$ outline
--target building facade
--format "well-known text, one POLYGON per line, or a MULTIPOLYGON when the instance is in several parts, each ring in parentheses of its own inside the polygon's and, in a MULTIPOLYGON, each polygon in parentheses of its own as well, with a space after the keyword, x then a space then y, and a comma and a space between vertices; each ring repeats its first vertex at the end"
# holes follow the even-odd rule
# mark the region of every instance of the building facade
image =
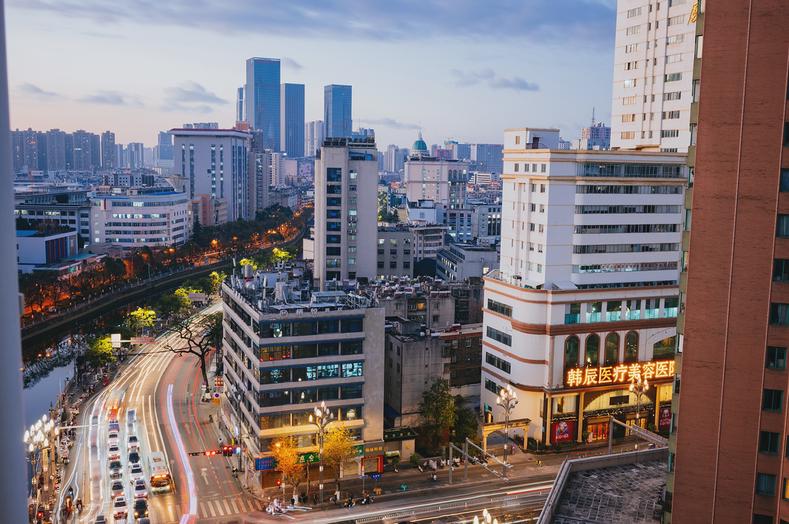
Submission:
POLYGON ((54 188, 43 191, 15 192, 15 217, 24 219, 30 222, 42 222, 55 223, 69 228, 77 232, 81 241, 88 245, 91 241, 90 229, 91 225, 90 215, 91 209, 91 204, 86 191, 54 188))
POLYGON ((305 146, 305 115, 305 101, 304 84, 297 84, 283 83, 281 87, 281 92, 280 96, 281 106, 280 150, 293 158, 304 156, 305 146))
POLYGON ((352 86, 348 85, 338 85, 332 84, 324 87, 324 138, 347 138, 352 136, 352 86))
POLYGON ((483 340, 482 402, 486 420, 501 421, 504 415, 494 402, 499 389, 511 383, 521 400, 511 416, 526 423, 525 436, 550 445, 571 441, 590 442, 607 439, 608 418, 611 414, 627 424, 639 423, 667 433, 670 423, 678 295, 679 264, 684 185, 687 177, 685 154, 532 149, 526 129, 505 131, 506 154, 503 188, 500 271, 486 277, 483 340), (641 397, 628 391, 629 382, 639 377, 647 379, 653 388, 641 397))
POLYGON ((376 276, 395 276, 409 277, 413 276, 413 233, 409 227, 379 227, 377 241, 377 263, 376 276))
POLYGON ((494 173, 501 174, 503 167, 502 161, 503 157, 503 148, 502 144, 472 144, 470 150, 470 155, 473 166, 475 170, 487 173, 494 173))
POLYGON ((691 12, 697 2, 651 2, 647 0, 617 0, 617 10, 611 119, 611 146, 615 148, 686 152, 690 139, 690 107, 692 98, 694 50, 696 44, 695 21, 691 22, 691 12))
POLYGON ((263 148, 279 151, 281 144, 280 134, 281 118, 281 99, 280 60, 271 58, 256 58, 246 59, 246 81, 244 90, 245 118, 251 129, 262 131, 263 148))
POLYGON ((473 245, 453 243, 440 250, 437 254, 436 276, 448 282, 462 281, 473 277, 480 278, 486 275, 491 271, 498 269, 499 263, 499 255, 495 247, 489 247, 473 245))
POLYGON ((305 129, 305 144, 304 157, 315 157, 317 152, 320 148, 324 138, 324 122, 321 120, 306 122, 305 129))
POLYGON ((115 134, 110 131, 106 131, 101 134, 101 165, 102 169, 112 169, 117 167, 115 156, 115 134))
POLYGON ((315 179, 315 279, 323 290, 327 281, 336 280, 352 280, 361 277, 371 279, 376 276, 377 214, 377 190, 378 178, 376 149, 373 139, 355 140, 339 138, 325 140, 316 161, 315 179))
POLYGON ((468 178, 468 165, 461 161, 441 159, 430 155, 420 133, 411 150, 410 155, 404 166, 404 180, 406 188, 406 195, 409 201, 414 202, 421 200, 431 200, 448 208, 458 208, 463 207, 465 201, 466 185, 468 178))

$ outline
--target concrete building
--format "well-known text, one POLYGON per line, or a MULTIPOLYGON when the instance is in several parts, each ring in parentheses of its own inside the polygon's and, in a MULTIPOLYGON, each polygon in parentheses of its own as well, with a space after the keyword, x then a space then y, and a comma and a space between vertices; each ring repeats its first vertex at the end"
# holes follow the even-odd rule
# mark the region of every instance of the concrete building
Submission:
MULTIPOLYGON (((611 138, 611 128, 603 123, 599 121, 598 123, 594 123, 590 126, 581 129, 580 149, 591 150, 606 150, 610 148, 611 138)), ((564 149, 560 147, 556 147, 559 149, 564 149)), ((568 146, 566 149, 570 149, 568 146)))
POLYGON ((140 169, 144 167, 144 144, 135 142, 127 145, 125 153, 126 157, 126 167, 133 169, 140 169))
POLYGON ((306 122, 305 129, 305 146, 304 157, 315 157, 323 142, 324 138, 324 122, 321 120, 306 122))
MULTIPOLYGON (((223 421, 243 444, 246 469, 255 471, 254 459, 271 456, 271 442, 280 437, 293 435, 301 453, 317 452, 316 427, 307 419, 323 400, 332 413, 334 422, 343 424, 362 447, 363 457, 359 466, 353 461, 343 467, 345 476, 383 470, 385 450, 383 421, 384 341, 384 311, 364 297, 343 292, 309 292, 310 283, 290 272, 268 273, 249 271, 243 275, 234 275, 222 285, 224 324, 223 359, 226 399, 222 404, 223 421)), ((256 479, 262 487, 272 487, 281 475, 272 468, 256 479)))
POLYGON ((477 411, 479 404, 479 390, 482 324, 462 325, 453 326, 444 331, 426 330, 420 323, 400 317, 387 317, 389 328, 386 335, 385 354, 385 412, 388 426, 397 427, 415 427, 421 424, 419 405, 424 394, 435 380, 440 378, 448 381, 452 396, 462 396, 465 406, 477 411))
POLYGON ((789 342, 789 293, 789 202, 784 195, 789 189, 789 125, 787 121, 787 50, 789 46, 789 4, 782 1, 750 2, 735 0, 728 2, 703 2, 693 36, 699 45, 703 34, 704 49, 697 48, 693 68, 695 89, 691 111, 689 160, 693 160, 685 225, 682 284, 683 312, 678 321, 679 335, 673 421, 663 519, 675 523, 726 522, 779 523, 789 521, 787 438, 787 392, 789 388, 786 359, 789 342))
POLYGON ((215 226, 227 223, 228 219, 228 212, 227 201, 223 199, 215 198, 210 195, 204 194, 199 194, 191 199, 191 204, 193 223, 198 223, 202 226, 215 226))
POLYGON ((250 134, 232 129, 181 128, 169 130, 174 138, 175 159, 172 173, 184 182, 184 190, 190 198, 196 198, 200 195, 208 195, 212 198, 224 200, 227 206, 227 218, 231 221, 251 218, 255 211, 251 209, 248 194, 249 187, 248 172, 249 165, 248 152, 251 138, 250 134))
POLYGON ((304 156, 305 146, 305 101, 304 84, 297 84, 283 83, 281 87, 280 99, 281 105, 280 150, 293 159, 304 156))
POLYGON ((454 208, 450 209, 446 209, 443 215, 443 222, 448 228, 448 233, 452 242, 465 243, 469 243, 473 241, 472 230, 472 220, 473 210, 469 208, 454 208))
POLYGON ((101 134, 101 165, 102 169, 112 169, 117 167, 115 155, 115 134, 110 131, 106 131, 101 134))
POLYGON ((413 276, 413 233, 408 226, 391 226, 389 227, 378 227, 377 248, 377 263, 376 276, 396 276, 409 277, 413 276))
POLYGON ((662 2, 658 5, 648 0, 617 0, 617 10, 611 119, 611 144, 612 148, 686 152, 690 140, 690 108, 692 96, 693 57, 696 43, 695 24, 688 21, 695 2, 662 2))
POLYGON ((192 231, 192 204, 187 194, 171 191, 151 190, 147 191, 131 189, 121 193, 92 195, 91 222, 92 244, 103 244, 126 248, 130 248, 180 245, 188 241, 192 231))
POLYGON ((326 282, 333 280, 352 280, 358 278, 374 278, 376 273, 377 217, 377 190, 378 176, 375 143, 370 139, 357 141, 343 138, 326 138, 316 160, 315 175, 315 278, 323 290, 326 282))
POLYGON ((440 225, 415 225, 411 229, 414 236, 413 245, 413 250, 415 263, 425 259, 436 259, 438 251, 446 245, 445 239, 448 233, 448 227, 440 225))
POLYGON ((22 218, 32 223, 55 223, 69 228, 77 232, 82 242, 87 243, 91 241, 90 229, 91 225, 90 218, 91 204, 85 190, 75 190, 64 188, 49 188, 43 190, 21 191, 15 193, 15 208, 14 213, 17 218, 22 218))
POLYGON ((501 236, 501 203, 490 203, 482 201, 472 201, 468 199, 465 205, 472 211, 471 220, 471 237, 478 245, 499 245, 501 236))
POLYGON ((406 209, 407 215, 407 222, 415 224, 445 224, 445 206, 438 204, 432 200, 420 200, 414 201, 408 200, 406 209))
POLYGON ((72 134, 73 140, 73 162, 72 169, 79 171, 91 171, 95 168, 101 167, 93 162, 94 158, 93 148, 95 144, 93 137, 98 136, 83 130, 77 130, 72 134))
POLYGON ((502 228, 500 270, 486 277, 483 343, 482 399, 486 420, 501 421, 504 415, 494 402, 499 389, 511 383, 520 400, 511 417, 520 420, 525 436, 550 445, 571 441, 601 441, 608 438, 609 414, 628 424, 638 422, 667 434, 670 424, 678 296, 679 264, 684 185, 687 178, 684 153, 533 150, 528 129, 505 131, 505 172, 503 176, 502 228), (629 381, 638 375, 647 379, 653 388, 639 399, 628 390, 629 381))
POLYGON ((348 85, 337 85, 333 84, 324 86, 324 138, 334 138, 351 137, 352 133, 352 86, 348 85))
POLYGON ((66 158, 66 133, 58 129, 51 129, 46 134, 47 168, 50 171, 63 171, 67 169, 66 158))
POLYGON ((437 256, 436 276, 449 282, 466 280, 472 277, 480 278, 497 269, 499 264, 498 260, 499 256, 495 247, 490 247, 453 243, 438 251, 437 256))
POLYGON ((431 200, 448 208, 461 208, 465 201, 465 191, 468 178, 468 164, 459 161, 442 159, 430 155, 420 132, 418 138, 414 143, 404 169, 404 179, 408 201, 415 202, 421 200, 431 200))
POLYGON ((470 154, 472 165, 475 170, 488 173, 502 173, 503 146, 500 144, 472 144, 470 154))
POLYGON ((262 132, 262 148, 279 152, 281 145, 280 133, 281 119, 281 99, 280 60, 272 58, 249 58, 246 62, 246 80, 244 93, 245 111, 245 120, 251 128, 262 132))
POLYGON ((158 167, 162 169, 162 174, 170 175, 174 164, 174 155, 173 138, 172 134, 166 131, 159 131, 157 139, 157 144, 155 164, 158 167))
POLYGON ((41 229, 16 229, 16 240, 17 262, 19 270, 24 273, 30 273, 37 268, 52 265, 75 256, 78 252, 77 232, 64 226, 45 226, 41 229))

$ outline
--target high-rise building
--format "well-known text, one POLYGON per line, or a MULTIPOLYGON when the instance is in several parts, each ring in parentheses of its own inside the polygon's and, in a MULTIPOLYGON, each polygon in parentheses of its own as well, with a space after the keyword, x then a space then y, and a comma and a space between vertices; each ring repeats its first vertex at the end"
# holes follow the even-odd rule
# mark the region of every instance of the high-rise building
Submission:
POLYGON ((29 128, 26 130, 17 130, 11 132, 12 138, 12 152, 13 168, 15 173, 19 173, 25 171, 35 171, 41 169, 46 169, 46 166, 39 166, 39 152, 38 133, 29 128))
POLYGON ((174 161, 173 137, 172 134, 166 131, 160 131, 158 135, 157 146, 158 144, 158 157, 160 161, 174 161))
POLYGON ((236 108, 236 122, 241 122, 245 121, 244 114, 244 86, 242 86, 237 89, 236 108))
POLYGON ((115 134, 110 131, 104 131, 101 136, 101 167, 104 169, 112 169, 118 167, 115 162, 115 134))
POLYGON ((121 144, 115 144, 115 157, 116 165, 120 168, 129 168, 128 161, 128 156, 123 145, 121 144))
POLYGON ((576 151, 531 148, 535 142, 558 144, 559 130, 506 129, 501 218, 500 270, 486 277, 483 340, 482 402, 486 420, 500 422, 504 414, 494 401, 501 388, 509 384, 516 390, 519 401, 509 419, 525 420, 524 435, 548 445, 606 441, 610 414, 627 424, 654 425, 655 429, 668 434, 673 374, 684 192, 687 174, 685 154, 629 151, 576 151), (639 398, 628 390, 629 381, 637 375, 647 378, 651 389, 639 398))
POLYGON ((503 153, 501 144, 471 144, 471 160, 475 169, 486 173, 502 173, 503 166, 502 165, 503 153))
POLYGON ((36 141, 37 161, 39 169, 46 172, 50 169, 48 163, 47 138, 47 134, 44 132, 36 132, 36 141))
POLYGON ((324 124, 322 120, 313 121, 307 122, 305 126, 305 146, 304 157, 312 157, 316 156, 316 153, 320 148, 324 138, 324 124))
POLYGON ((615 148, 675 151, 686 152, 689 142, 689 130, 695 36, 695 23, 689 22, 691 9, 696 2, 665 1, 657 4, 648 0, 617 0, 617 11, 612 100, 611 146, 615 148))
POLYGON ((390 144, 384 154, 384 171, 395 173, 403 170, 405 162, 411 151, 407 148, 400 148, 396 145, 390 144))
POLYGON ((46 133, 47 165, 48 170, 53 171, 61 171, 66 169, 66 133, 58 129, 52 129, 46 133))
POLYGON ((376 147, 372 139, 356 140, 341 138, 326 138, 315 163, 315 277, 323 290, 327 281, 363 278, 373 279, 376 274, 377 211, 377 191, 378 179, 376 147))
POLYGON ((348 85, 339 85, 333 84, 324 86, 324 137, 329 138, 350 137, 352 133, 352 86, 348 85))
POLYGON ((90 171, 95 167, 92 162, 93 158, 92 149, 95 141, 92 138, 93 134, 83 130, 77 130, 72 134, 73 138, 73 169, 79 171, 90 171))
POLYGON ((128 167, 132 169, 139 169, 144 167, 144 143, 130 143, 127 145, 126 152, 128 159, 128 167))
POLYGON ((249 164, 248 153, 251 134, 233 129, 214 129, 196 128, 194 129, 173 129, 169 131, 174 136, 174 149, 175 157, 173 173, 184 182, 184 191, 193 199, 200 195, 207 195, 211 198, 220 200, 226 203, 228 220, 232 221, 251 218, 255 211, 250 209, 248 172, 249 164))
POLYGON ((417 139, 414 143, 404 169, 404 178, 407 199, 411 202, 417 202, 421 200, 430 200, 445 207, 455 209, 463 207, 465 202, 466 186, 468 175, 468 165, 463 162, 438 158, 430 154, 420 132, 417 139))
POLYGON ((471 144, 465 143, 461 143, 455 140, 447 140, 444 144, 444 149, 451 151, 451 158, 455 160, 471 160, 471 144))
POLYGON ((281 146, 280 133, 280 113, 281 103, 280 92, 281 88, 280 75, 280 60, 271 58, 249 58, 246 62, 246 82, 244 91, 245 119, 251 128, 262 132, 264 148, 279 151, 281 146))
POLYGON ((787 440, 789 381, 786 362, 789 333, 789 203, 783 195, 789 190, 789 125, 787 115, 787 50, 789 46, 789 4, 779 0, 756 2, 733 0, 726 2, 707 2, 702 13, 695 13, 697 42, 703 34, 703 55, 697 47, 690 137, 691 157, 695 157, 689 188, 691 207, 684 220, 690 247, 683 261, 685 298, 678 343, 675 428, 670 439, 669 472, 664 506, 669 512, 663 519, 674 523, 719 522, 779 523, 789 521, 789 466, 787 440))
POLYGON ((297 84, 283 83, 281 87, 280 101, 281 105, 280 150, 284 152, 290 157, 294 158, 303 156, 305 148, 305 99, 304 84, 297 84))
POLYGON ((592 150, 598 149, 603 150, 610 149, 611 128, 603 123, 599 121, 598 123, 594 123, 590 126, 581 129, 581 137, 579 149, 592 150))

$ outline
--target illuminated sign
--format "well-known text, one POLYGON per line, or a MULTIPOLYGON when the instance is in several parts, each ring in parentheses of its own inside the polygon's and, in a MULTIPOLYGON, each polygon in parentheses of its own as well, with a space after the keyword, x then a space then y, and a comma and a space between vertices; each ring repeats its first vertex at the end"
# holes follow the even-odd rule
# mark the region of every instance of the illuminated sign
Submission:
POLYGON ((566 371, 565 384, 568 387, 590 386, 610 384, 626 384, 634 381, 660 379, 673 377, 675 373, 675 367, 674 360, 662 360, 618 365, 614 366, 573 368, 566 371))

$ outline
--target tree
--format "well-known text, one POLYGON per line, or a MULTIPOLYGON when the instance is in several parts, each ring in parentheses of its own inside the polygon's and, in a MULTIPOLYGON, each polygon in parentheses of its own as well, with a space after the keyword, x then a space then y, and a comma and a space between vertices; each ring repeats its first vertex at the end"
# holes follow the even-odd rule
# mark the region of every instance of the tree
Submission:
POLYGON ((239 265, 242 267, 247 266, 247 265, 251 266, 253 270, 257 270, 258 266, 254 259, 247 258, 243 258, 239 261, 239 265))
POLYGON ((113 350, 110 336, 100 337, 89 340, 87 349, 85 353, 85 358, 88 363, 95 368, 98 368, 115 361, 116 357, 113 350))
POLYGON ((271 447, 272 454, 277 464, 277 468, 282 474, 282 479, 283 485, 291 485, 293 488, 293 496, 297 498, 298 487, 304 478, 305 472, 304 464, 300 463, 300 458, 294 438, 290 435, 276 440, 271 447))
POLYGON ((466 438, 475 439, 478 435, 478 429, 479 423, 477 413, 469 407, 464 405, 466 400, 459 395, 455 397, 456 411, 456 419, 453 434, 453 441, 458 442, 464 442, 466 438))
POLYGON ((341 424, 337 423, 332 425, 325 434, 322 458, 324 464, 330 467, 334 470, 335 476, 336 491, 339 491, 340 472, 343 464, 357 455, 354 441, 349 430, 341 424))
POLYGON ((169 294, 165 294, 161 296, 157 303, 157 308, 162 317, 167 319, 174 315, 178 314, 181 310, 183 303, 179 297, 171 293, 169 294))
POLYGON ((212 271, 209 276, 211 283, 211 294, 216 295, 218 294, 222 284, 227 277, 227 273, 223 272, 212 271))
POLYGON ((195 293, 200 293, 201 290, 192 287, 182 286, 175 290, 173 294, 178 300, 178 308, 175 314, 183 314, 189 311, 192 307, 192 302, 188 295, 195 293))
POLYGON ((289 252, 289 251, 285 249, 281 249, 277 247, 273 247, 271 258, 274 263, 285 262, 294 258, 294 255, 289 252))
POLYGON ((175 346, 167 344, 164 348, 177 354, 191 354, 198 357, 204 384, 207 392, 209 387, 208 376, 208 353, 222 341, 222 312, 217 312, 206 315, 200 315, 195 318, 185 319, 177 322, 169 331, 178 335, 179 342, 175 346))
POLYGON ((157 319, 157 314, 153 309, 146 307, 138 307, 138 308, 130 312, 127 321, 130 329, 138 332, 146 328, 149 328, 154 326, 157 319))
POLYGON ((450 431, 455 425, 457 417, 455 398, 451 393, 448 381, 444 379, 436 379, 424 393, 419 405, 420 413, 423 419, 422 433, 427 445, 432 451, 447 443, 450 431))

